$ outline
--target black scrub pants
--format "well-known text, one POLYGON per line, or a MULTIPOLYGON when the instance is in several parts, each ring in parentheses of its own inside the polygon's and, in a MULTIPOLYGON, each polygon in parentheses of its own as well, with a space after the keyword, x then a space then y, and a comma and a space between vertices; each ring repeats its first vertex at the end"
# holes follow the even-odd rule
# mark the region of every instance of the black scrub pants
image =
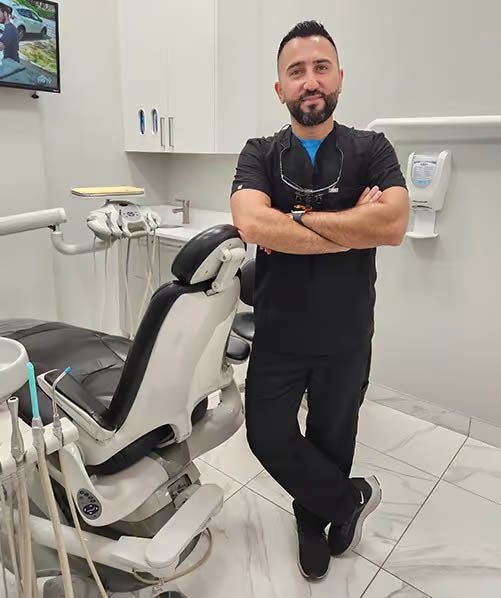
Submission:
POLYGON ((359 411, 368 385, 371 356, 371 341, 366 341, 360 345, 350 349, 336 350, 327 355, 311 356, 272 352, 254 344, 250 358, 246 381, 246 415, 247 437, 251 450, 271 476, 294 498, 294 510, 296 515, 324 527, 329 523, 340 524, 347 520, 360 500, 360 493, 355 488, 349 478, 354 456, 359 411), (302 436, 298 423, 298 411, 306 388, 308 392, 308 409, 306 435, 302 436))

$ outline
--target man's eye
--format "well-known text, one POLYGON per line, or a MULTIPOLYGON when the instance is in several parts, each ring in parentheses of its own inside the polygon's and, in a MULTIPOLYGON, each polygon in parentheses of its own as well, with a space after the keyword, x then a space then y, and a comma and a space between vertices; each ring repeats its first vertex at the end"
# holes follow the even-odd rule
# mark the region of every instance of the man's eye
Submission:
POLYGON ((318 65, 318 69, 322 70, 326 70, 328 69, 327 65, 318 65))
POLYGON ((297 70, 296 70, 292 72, 291 71, 291 76, 296 76, 301 72, 297 70))

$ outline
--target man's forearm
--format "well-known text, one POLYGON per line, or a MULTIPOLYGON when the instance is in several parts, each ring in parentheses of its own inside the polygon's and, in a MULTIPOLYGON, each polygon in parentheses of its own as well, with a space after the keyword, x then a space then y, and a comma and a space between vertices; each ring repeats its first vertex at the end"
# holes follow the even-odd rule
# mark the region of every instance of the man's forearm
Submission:
POLYGON ((302 221, 306 227, 333 242, 355 249, 362 249, 371 248, 383 245, 398 245, 401 241, 401 223, 395 219, 387 205, 377 202, 357 206, 347 210, 336 212, 311 212, 304 214, 302 221))
POLYGON ((249 242, 283 253, 302 255, 310 255, 326 253, 335 253, 345 250, 340 245, 329 240, 304 226, 295 222, 287 215, 273 208, 268 208, 259 215, 247 235, 249 242))

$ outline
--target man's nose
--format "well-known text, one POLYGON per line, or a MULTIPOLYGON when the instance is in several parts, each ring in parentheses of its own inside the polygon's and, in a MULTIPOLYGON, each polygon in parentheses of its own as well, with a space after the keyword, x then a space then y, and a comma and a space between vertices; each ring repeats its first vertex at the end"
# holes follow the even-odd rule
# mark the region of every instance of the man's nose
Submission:
POLYGON ((318 83, 317 79, 313 76, 311 75, 310 74, 304 84, 304 86, 305 90, 310 91, 316 90, 318 87, 318 83))

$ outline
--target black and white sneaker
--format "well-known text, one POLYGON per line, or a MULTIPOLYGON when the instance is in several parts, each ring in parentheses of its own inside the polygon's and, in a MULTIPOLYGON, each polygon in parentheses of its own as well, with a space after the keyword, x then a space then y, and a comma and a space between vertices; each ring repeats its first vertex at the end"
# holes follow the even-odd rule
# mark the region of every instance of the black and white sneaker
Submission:
POLYGON ((302 575, 307 579, 312 580, 320 580, 324 578, 328 571, 331 557, 324 526, 314 521, 314 517, 303 516, 297 511, 301 510, 294 505, 294 509, 296 517, 298 540, 298 565, 302 575))
POLYGON ((372 513, 378 506, 382 499, 382 491, 379 483, 375 475, 368 478, 353 478, 352 481, 356 488, 360 490, 361 501, 348 521, 341 525, 331 525, 328 537, 328 542, 331 555, 336 556, 340 556, 356 547, 361 542, 363 524, 368 515, 372 513))

